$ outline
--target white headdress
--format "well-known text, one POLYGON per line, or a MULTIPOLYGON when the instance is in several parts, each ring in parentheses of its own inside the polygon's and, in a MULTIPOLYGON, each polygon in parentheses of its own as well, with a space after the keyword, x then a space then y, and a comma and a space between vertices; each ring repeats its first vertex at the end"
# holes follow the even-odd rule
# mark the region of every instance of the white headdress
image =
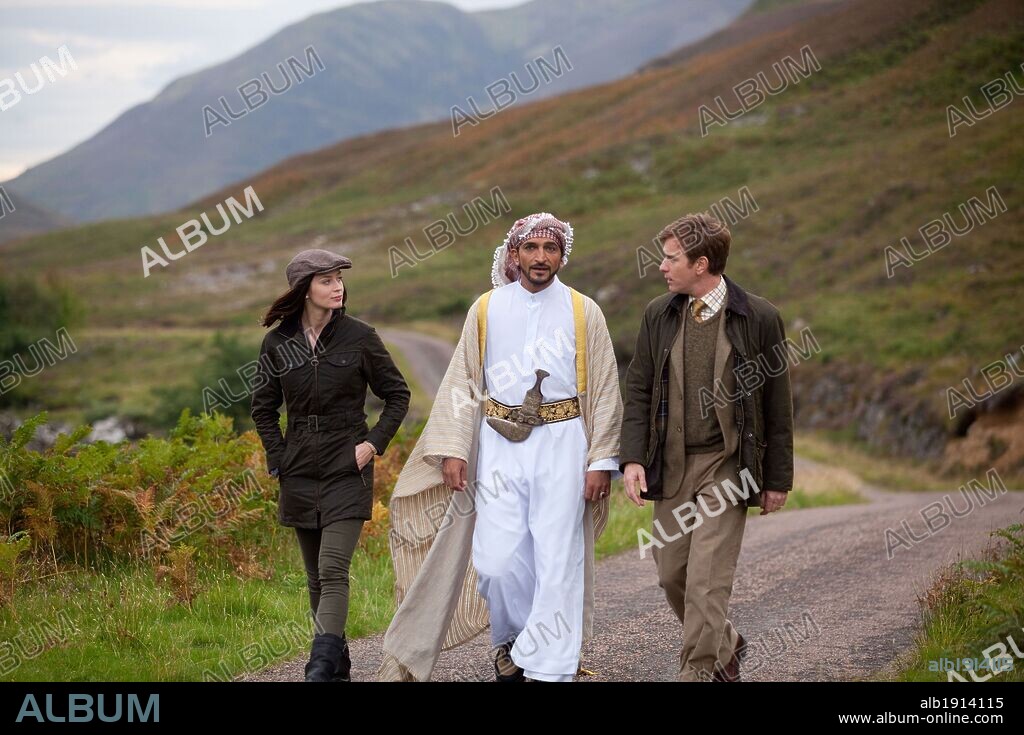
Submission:
POLYGON ((518 220, 509 230, 503 243, 495 249, 491 275, 492 284, 496 288, 506 285, 518 279, 519 271, 518 263, 510 257, 512 250, 531 237, 548 236, 562 244, 563 250, 561 261, 563 266, 567 263, 573 242, 573 229, 569 223, 559 220, 550 213, 540 212, 518 220))

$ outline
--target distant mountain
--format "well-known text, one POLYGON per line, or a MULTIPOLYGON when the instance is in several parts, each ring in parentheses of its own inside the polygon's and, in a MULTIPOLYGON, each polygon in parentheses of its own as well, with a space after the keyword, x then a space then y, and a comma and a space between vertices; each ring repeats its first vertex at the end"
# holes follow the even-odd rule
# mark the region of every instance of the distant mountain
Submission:
POLYGON ((30 200, 9 184, 5 184, 0 191, 0 243, 5 239, 14 239, 55 229, 72 224, 69 220, 62 217, 39 206, 30 200))
POLYGON ((475 13, 497 49, 505 49, 510 43, 524 61, 541 56, 551 58, 551 49, 557 45, 563 47, 573 64, 572 73, 539 90, 541 97, 626 76, 650 59, 693 42, 726 27, 751 5, 751 0, 726 0, 714 2, 698 0, 535 0, 512 8, 475 13))
MULTIPOLYGON (((471 96, 480 110, 488 110, 486 86, 515 74, 524 90, 536 86, 530 70, 540 78, 538 58, 545 58, 553 70, 526 99, 531 100, 627 75, 648 60, 724 27, 751 4, 748 0, 538 0, 516 7, 470 14, 444 3, 393 0, 349 6, 322 13, 290 26, 234 59, 174 81, 150 102, 133 107, 92 138, 49 161, 28 170, 11 182, 14 188, 63 217, 81 222, 172 210, 290 156, 367 132, 450 118, 453 104, 472 112, 467 99, 471 96), (247 88, 250 110, 238 88, 251 80, 260 80, 247 88), (271 83, 281 94, 269 93, 271 83)), ((4 221, 0 221, 0 240, 8 238, 4 221)))

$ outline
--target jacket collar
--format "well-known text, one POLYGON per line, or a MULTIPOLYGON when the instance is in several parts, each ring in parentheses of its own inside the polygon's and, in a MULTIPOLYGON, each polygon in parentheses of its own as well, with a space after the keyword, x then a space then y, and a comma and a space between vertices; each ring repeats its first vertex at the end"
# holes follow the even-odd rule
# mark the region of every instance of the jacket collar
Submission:
MULTIPOLYGON (((300 333, 301 310, 287 319, 282 321, 277 329, 282 335, 290 339, 300 333)), ((319 338, 319 342, 326 343, 336 329, 346 310, 345 305, 339 308, 332 310, 332 314, 330 319, 322 331, 319 338)))
MULTIPOLYGON (((726 284, 727 290, 727 295, 726 310, 748 317, 748 300, 746 292, 742 288, 723 273, 723 278, 726 284)), ((679 313, 689 298, 688 294, 678 293, 666 302, 664 309, 667 312, 670 308, 679 313)))

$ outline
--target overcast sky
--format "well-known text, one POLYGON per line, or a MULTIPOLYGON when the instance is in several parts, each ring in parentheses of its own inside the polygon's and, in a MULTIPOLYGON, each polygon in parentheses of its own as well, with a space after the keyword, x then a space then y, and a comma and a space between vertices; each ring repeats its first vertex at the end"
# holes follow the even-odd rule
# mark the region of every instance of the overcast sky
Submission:
MULTIPOLYGON (((355 0, 0 0, 0 104, 8 108, 0 110, 0 183, 90 137, 128 108, 150 99, 173 79, 232 57, 261 42, 285 26, 322 11, 353 4, 355 0), (65 44, 77 67, 62 77, 57 73, 32 95, 24 94, 14 73, 20 72, 30 90, 38 83, 30 65, 47 56, 60 66, 58 49, 65 44), (20 99, 12 94, 6 80, 11 79, 20 99)), ((524 0, 448 0, 449 4, 470 11, 521 4, 524 0)))

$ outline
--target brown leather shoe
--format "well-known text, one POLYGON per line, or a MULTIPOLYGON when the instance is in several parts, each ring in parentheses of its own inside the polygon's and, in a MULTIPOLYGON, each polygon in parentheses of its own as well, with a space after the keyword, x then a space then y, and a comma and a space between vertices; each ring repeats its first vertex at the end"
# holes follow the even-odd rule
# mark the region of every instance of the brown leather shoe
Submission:
POLYGON ((740 674, 740 664, 743 659, 747 655, 746 642, 742 635, 738 633, 738 639, 736 648, 730 661, 724 669, 720 666, 716 664, 712 681, 733 682, 737 682, 741 681, 740 674))

